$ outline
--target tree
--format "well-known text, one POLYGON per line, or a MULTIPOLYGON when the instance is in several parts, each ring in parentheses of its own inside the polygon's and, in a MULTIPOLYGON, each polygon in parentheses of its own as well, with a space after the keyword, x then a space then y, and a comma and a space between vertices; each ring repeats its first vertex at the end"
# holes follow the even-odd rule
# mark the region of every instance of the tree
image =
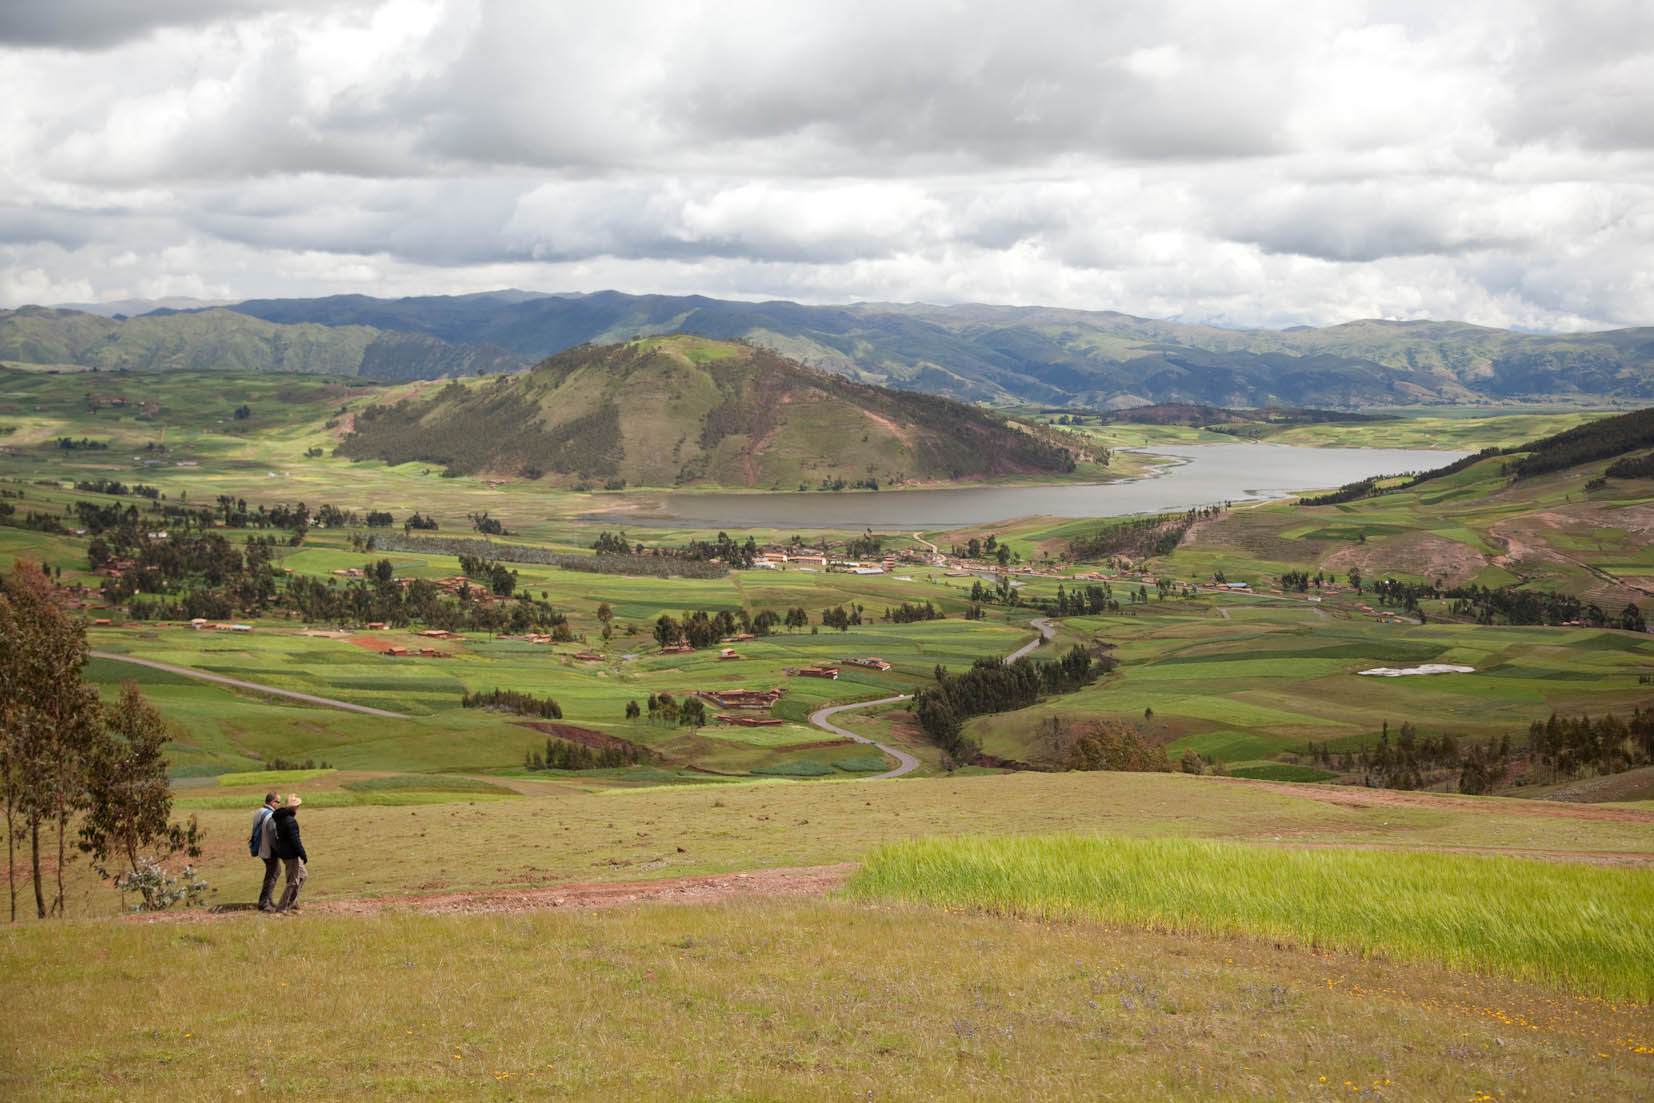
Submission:
POLYGON ((694 728, 705 725, 707 717, 704 704, 699 698, 691 697, 685 699, 678 711, 678 725, 694 728))
POLYGON ((250 418, 252 412, 249 405, 243 404, 234 409, 234 416, 235 420, 246 420, 250 418))
POLYGON ((634 720, 639 717, 641 711, 637 701, 634 699, 628 701, 625 710, 625 715, 628 720, 634 720))
MULTIPOLYGON (((48 916, 40 849, 42 824, 54 823, 58 829, 56 891, 49 911, 61 914, 64 899, 63 874, 70 857, 65 842, 69 821, 85 802, 84 778, 88 752, 99 725, 97 696, 79 677, 87 657, 83 622, 69 617, 60 604, 55 588, 40 569, 18 562, 0 597, 0 752, 8 825, 8 857, 12 857, 17 816, 21 817, 30 848, 30 868, 38 918, 48 916)), ((15 884, 8 869, 12 916, 15 920, 15 884)))
POLYGON ((683 638, 683 628, 679 622, 668 614, 663 613, 657 620, 652 633, 663 648, 676 643, 683 638))
POLYGON ((159 712, 144 700, 135 683, 126 682, 117 703, 104 709, 104 722, 87 756, 87 808, 80 832, 80 849, 91 856, 98 873, 124 890, 131 885, 141 894, 143 910, 158 910, 169 902, 158 894, 162 880, 145 876, 181 850, 193 858, 201 856, 201 832, 193 815, 186 826, 170 822, 172 800, 162 748, 167 740, 165 723, 159 712), (124 868, 112 872, 111 859, 119 861, 124 868))

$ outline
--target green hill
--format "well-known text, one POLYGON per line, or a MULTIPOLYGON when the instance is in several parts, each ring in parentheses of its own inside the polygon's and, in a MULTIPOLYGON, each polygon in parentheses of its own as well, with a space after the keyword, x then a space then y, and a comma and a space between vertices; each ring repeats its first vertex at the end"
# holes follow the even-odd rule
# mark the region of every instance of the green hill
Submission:
POLYGON ((603 347, 581 346, 549 358, 528 374, 448 386, 429 397, 369 408, 360 415, 340 451, 351 458, 444 463, 452 473, 556 474, 617 485, 712 484, 786 490, 849 486, 883 486, 1004 476, 1060 474, 1095 456, 1079 438, 930 395, 892 391, 812 369, 755 346, 677 335, 603 347))
POLYGON ((86 366, 100 370, 304 373, 406 380, 520 369, 522 361, 497 347, 453 343, 421 333, 385 331, 362 325, 334 326, 311 323, 281 324, 226 310, 149 315, 132 319, 108 318, 77 311, 28 306, 0 313, 0 360, 26 364, 86 366))

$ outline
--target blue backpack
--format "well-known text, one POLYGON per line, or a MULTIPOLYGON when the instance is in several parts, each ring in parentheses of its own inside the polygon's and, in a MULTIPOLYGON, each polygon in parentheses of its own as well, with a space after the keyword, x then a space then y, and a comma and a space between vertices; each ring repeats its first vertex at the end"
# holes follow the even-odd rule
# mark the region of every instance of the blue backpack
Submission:
POLYGON ((261 845, 263 830, 269 818, 273 814, 273 810, 266 808, 256 818, 249 841, 250 856, 258 858, 261 845))

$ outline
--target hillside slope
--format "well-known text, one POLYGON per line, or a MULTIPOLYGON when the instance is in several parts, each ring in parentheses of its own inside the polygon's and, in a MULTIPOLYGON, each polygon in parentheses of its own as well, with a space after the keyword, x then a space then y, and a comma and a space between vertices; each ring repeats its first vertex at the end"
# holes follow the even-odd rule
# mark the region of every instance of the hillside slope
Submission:
POLYGON ((110 318, 83 312, 29 306, 0 313, 0 360, 27 364, 78 365, 104 370, 308 373, 405 380, 521 369, 523 362, 498 347, 452 343, 426 334, 380 330, 363 325, 279 324, 222 308, 190 313, 163 313, 128 319, 110 318))
POLYGON ((583 481, 654 486, 700 483, 786 490, 863 485, 883 486, 1015 475, 1053 475, 1073 470, 1077 461, 1089 458, 1084 441, 1055 431, 1018 425, 992 413, 929 395, 891 391, 811 369, 754 346, 677 336, 603 347, 583 346, 555 355, 526 374, 445 387, 426 398, 370 408, 358 417, 340 452, 355 459, 440 462, 457 475, 485 471, 537 476, 552 473, 583 481))
POLYGON ((971 400, 1104 407, 1176 402, 1231 406, 1368 406, 1594 396, 1634 401, 1654 399, 1654 328, 1556 336, 1534 335, 1451 322, 1362 321, 1318 329, 1241 330, 1146 319, 1109 311, 975 305, 861 304, 838 306, 737 302, 694 296, 629 295, 608 291, 579 296, 509 292, 383 300, 356 295, 309 300, 256 300, 230 309, 281 323, 365 324, 457 341, 488 341, 526 357, 541 357, 584 342, 601 343, 677 331, 753 342, 813 366, 876 382, 971 400))
MULTIPOLYGON (((1337 580, 1354 571, 1371 582, 1391 578, 1441 591, 1470 586, 1530 595, 1536 603, 1519 609, 1519 623, 1557 623, 1582 617, 1588 625, 1605 617, 1618 623, 1629 602, 1646 609, 1654 588, 1654 444, 1654 407, 1608 418, 1510 448, 1488 450, 1418 476, 1365 480, 1325 495, 1233 513, 1197 527, 1175 554, 1184 563, 1205 561, 1235 577, 1266 582, 1288 568, 1322 571, 1337 580), (1547 595, 1565 595, 1596 606, 1595 613, 1550 600, 1547 595), (1267 565, 1264 575, 1235 574, 1242 562, 1267 565)), ((1501 623, 1512 612, 1500 604, 1485 611, 1501 623)))

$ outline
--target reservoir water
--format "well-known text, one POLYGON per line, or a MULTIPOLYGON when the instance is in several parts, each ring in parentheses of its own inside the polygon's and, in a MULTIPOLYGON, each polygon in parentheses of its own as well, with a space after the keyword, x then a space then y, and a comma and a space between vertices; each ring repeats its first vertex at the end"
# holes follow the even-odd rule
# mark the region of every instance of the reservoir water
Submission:
POLYGON ((1251 443, 1182 446, 1158 445, 1141 451, 1174 458, 1175 462, 1145 477, 1100 484, 1063 484, 849 492, 677 492, 629 497, 625 508, 593 509, 587 518, 628 526, 666 526, 688 528, 871 529, 880 531, 953 528, 1034 515, 1074 518, 1119 516, 1184 509, 1212 504, 1280 498, 1301 491, 1335 487, 1367 477, 1433 469, 1461 459, 1467 453, 1425 450, 1361 448, 1310 448, 1251 443))

